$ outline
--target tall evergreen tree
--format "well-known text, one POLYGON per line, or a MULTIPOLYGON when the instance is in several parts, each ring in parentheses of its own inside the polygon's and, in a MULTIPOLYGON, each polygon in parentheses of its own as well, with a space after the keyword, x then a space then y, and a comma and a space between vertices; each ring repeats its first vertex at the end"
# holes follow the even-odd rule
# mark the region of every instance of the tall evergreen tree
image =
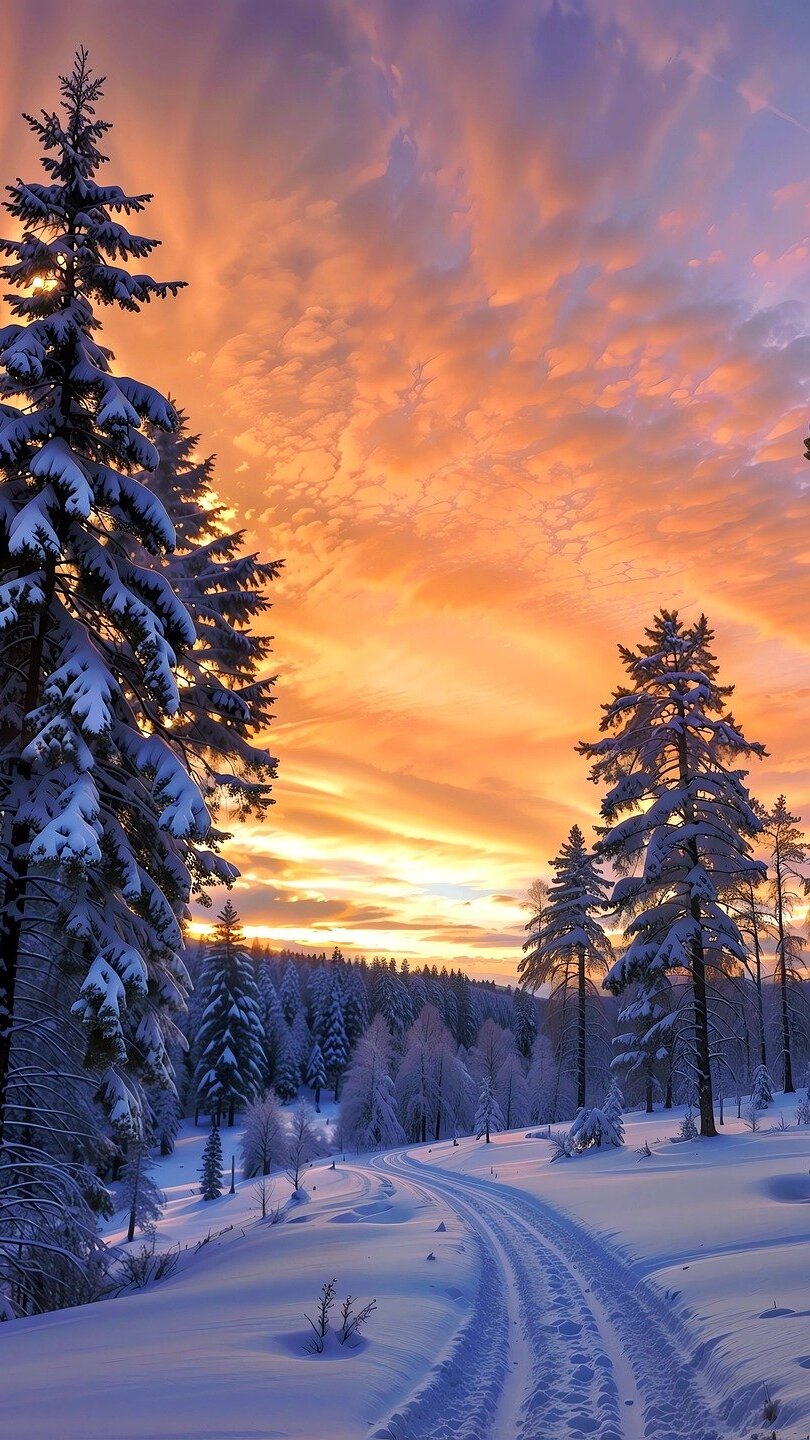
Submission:
POLYGON ((249 954, 245 947, 238 914, 229 899, 218 918, 214 939, 209 949, 200 984, 206 1003, 198 1036, 200 1053, 195 1080, 200 1105, 217 1120, 226 1113, 229 1124, 233 1124, 235 1110, 243 1108, 262 1092, 264 1079, 264 1042, 257 986, 249 954))
POLYGON ((780 795, 771 810, 765 812, 763 819, 763 838, 766 843, 769 863, 771 899, 776 931, 776 977, 780 993, 780 1009, 783 1092, 795 1093, 791 1036, 791 988, 797 979, 797 959, 804 945, 804 939, 789 927, 799 896, 797 886, 805 896, 808 892, 808 883, 799 867, 806 865, 810 856, 810 845, 800 828, 798 816, 791 814, 784 795, 780 795))
POLYGON ((518 967, 522 985, 533 992, 546 982, 552 986, 552 994, 561 989, 575 989, 577 1000, 577 1105, 585 1106, 587 1047, 587 1002, 592 972, 605 973, 611 956, 611 947, 597 913, 604 908, 609 888, 587 847, 581 830, 575 824, 551 865, 555 874, 544 903, 528 923, 529 936, 523 946, 524 954, 518 967))
POLYGON ((0 625, 4 631, 0 678, 0 804, 4 819, 0 840, 0 1175, 5 1225, 0 1250, 13 1267, 32 1245, 40 1248, 39 1264, 66 1251, 49 1227, 54 1186, 91 1201, 86 1168, 95 1142, 92 1118, 95 1094, 122 1138, 139 1138, 145 1111, 142 1081, 164 1083, 170 1076, 167 1048, 187 984, 179 922, 194 878, 226 873, 223 863, 198 847, 210 828, 204 800, 167 722, 180 715, 177 668, 196 640, 192 620, 153 564, 175 541, 165 510, 134 473, 153 468, 158 458, 142 427, 173 428, 173 407, 151 387, 110 371, 111 353, 99 343, 97 306, 118 305, 131 312, 180 288, 125 268, 149 255, 156 242, 130 233, 123 220, 150 200, 97 180, 108 123, 95 114, 102 89, 82 50, 61 83, 62 112, 25 117, 43 150, 44 182, 15 183, 4 206, 23 233, 0 244, 14 322, 0 329, 0 625), (36 1146, 20 1120, 33 1110, 39 1113, 36 1146), (19 1190, 19 1165, 40 1178, 19 1190), (128 546, 134 536, 146 561, 134 563, 128 546))
POLYGON ((131 1143, 120 1175, 122 1206, 128 1213, 127 1243, 131 1243, 134 1238, 136 1228, 142 1230, 151 1228, 161 1215, 165 1204, 165 1196, 156 1184, 152 1174, 152 1164, 148 1141, 141 1140, 131 1143))
POLYGON ((503 1131, 505 1127, 504 1118, 493 1089, 492 1082, 488 1074, 485 1074, 482 1081, 474 1123, 474 1130, 477 1139, 485 1138, 487 1144, 491 1143, 491 1134, 503 1131))
POLYGON ((220 1131, 218 1125, 214 1124, 207 1138, 203 1153, 200 1171, 201 1184, 200 1191, 203 1200, 207 1201, 219 1198, 222 1193, 222 1148, 220 1131))
POLYGON ((320 1113, 320 1103, 321 1091, 326 1085, 328 1081, 324 1059, 320 1046, 316 1041, 311 1052, 307 1066, 306 1077, 306 1083, 315 1091, 315 1105, 316 1113, 320 1113))
POLYGON ((326 1028, 322 1047, 323 1057, 328 1073, 332 1078, 335 1101, 339 1098, 341 1078, 349 1059, 349 1047, 344 1024, 343 1001, 339 985, 335 982, 326 1014, 326 1028))
POLYGON ((378 1015, 360 1040, 348 1072, 341 1105, 341 1127, 346 1140, 359 1151, 375 1151, 404 1142, 405 1134, 397 1115, 396 1097, 390 1071, 393 1053, 390 1033, 382 1016, 378 1015))
POLYGON ((699 1098, 702 1134, 716 1135, 713 1107, 707 969, 743 961, 744 945, 736 924, 720 903, 726 889, 746 874, 761 875, 764 867, 752 858, 750 840, 761 828, 745 786, 741 760, 764 754, 763 746, 748 742, 725 707, 734 687, 720 685, 716 660, 711 650, 713 636, 705 616, 687 626, 675 612, 660 612, 637 650, 619 647, 629 683, 620 687, 605 707, 601 728, 606 738, 578 748, 593 761, 591 779, 608 787, 601 809, 605 825, 598 850, 620 873, 610 904, 627 917, 628 947, 611 969, 605 983, 615 994, 651 975, 682 974, 689 998, 694 1072, 699 1098))

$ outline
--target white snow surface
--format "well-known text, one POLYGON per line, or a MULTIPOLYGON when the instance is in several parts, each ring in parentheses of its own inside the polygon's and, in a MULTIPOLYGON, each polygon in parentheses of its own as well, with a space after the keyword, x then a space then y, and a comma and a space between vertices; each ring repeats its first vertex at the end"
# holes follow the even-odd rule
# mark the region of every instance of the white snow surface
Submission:
MULTIPOLYGON (((626 1145, 549 1164, 550 1145, 540 1131, 395 1149, 381 1156, 317 1161, 305 1172, 306 1201, 293 1202, 288 1180, 275 1174, 272 1201, 286 1216, 277 1226, 259 1220, 255 1181, 237 1181, 237 1193, 206 1204, 198 1195, 198 1168, 207 1131, 184 1127, 174 1155, 154 1168, 169 1202, 158 1232, 159 1247, 189 1246, 172 1277, 116 1300, 0 1326, 0 1434, 23 1440, 372 1440, 744 1440, 755 1431, 787 1440, 804 1440, 810 1430, 810 1130, 794 1125, 796 1098, 777 1095, 755 1135, 729 1116, 718 1140, 672 1144, 682 1112, 625 1115, 626 1145), (313 1317, 320 1285, 335 1276, 339 1293, 379 1302, 356 1349, 330 1340, 323 1355, 309 1355, 305 1309, 313 1317), (776 1421, 762 1422, 767 1394, 779 1405, 776 1421), (647 1159, 635 1152, 646 1140, 654 1153, 647 1159), (790 1129, 771 1129, 782 1113, 790 1129)), ((238 1130, 224 1131, 224 1162, 238 1154, 238 1130)))

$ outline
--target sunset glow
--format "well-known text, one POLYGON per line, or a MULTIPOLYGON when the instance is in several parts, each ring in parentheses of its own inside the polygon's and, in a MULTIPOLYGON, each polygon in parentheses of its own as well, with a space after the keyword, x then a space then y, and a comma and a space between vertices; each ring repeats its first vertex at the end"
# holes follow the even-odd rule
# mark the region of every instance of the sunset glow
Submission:
POLYGON ((262 826, 235 823, 230 856, 243 872, 233 897, 249 931, 276 944, 386 954, 513 980, 520 951, 523 896, 575 822, 591 837, 599 799, 573 746, 596 735, 602 706, 620 679, 616 642, 635 644, 658 607, 707 612, 746 733, 769 748, 750 785, 768 803, 783 789, 793 810, 810 823, 808 466, 802 451, 810 417, 810 106, 806 73, 810 11, 804 0, 768 5, 748 0, 564 0, 352 0, 139 4, 137 67, 132 62, 131 8, 88 0, 36 5, 37 47, 31 47, 31 6, 7 0, 0 60, 0 151, 4 179, 34 172, 35 147, 19 112, 56 103, 55 77, 83 42, 105 86, 116 180, 155 193, 145 230, 164 239, 151 271, 190 286, 137 321, 111 314, 104 333, 121 369, 166 390, 187 413, 203 453, 217 452, 216 488, 261 554, 287 562, 272 599, 278 696, 272 747, 280 759, 275 808, 262 826))

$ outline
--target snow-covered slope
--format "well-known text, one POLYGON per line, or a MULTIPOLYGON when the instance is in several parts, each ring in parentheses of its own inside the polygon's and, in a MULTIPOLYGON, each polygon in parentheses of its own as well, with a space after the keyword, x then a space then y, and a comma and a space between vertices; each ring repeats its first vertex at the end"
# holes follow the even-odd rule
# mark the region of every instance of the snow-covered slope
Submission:
MULTIPOLYGON (((174 1275, 150 1289, 107 1303, 0 1327, 0 1433, 25 1440, 268 1440, 355 1440, 375 1436, 401 1440, 503 1440, 595 1435, 600 1440, 746 1438, 757 1428, 782 1440, 804 1440, 810 1429, 810 1335, 807 1272, 810 1253, 810 1133, 795 1128, 752 1135, 734 1119, 718 1141, 671 1145, 678 1116, 626 1117, 626 1148, 550 1165, 548 1141, 519 1134, 402 1150, 370 1161, 318 1162, 308 1171, 309 1202, 288 1207, 283 1224, 261 1223, 252 1182, 238 1183, 237 1194, 204 1205, 195 1191, 204 1132, 187 1131, 158 1176, 170 1198, 159 1241, 189 1247, 174 1275), (339 1292, 379 1301, 360 1346, 345 1349, 332 1340, 321 1357, 307 1353, 308 1326, 321 1283, 336 1276, 339 1292), (762 1424, 766 1389, 780 1410, 770 1427, 762 1424), (232 1228, 192 1253, 197 1241, 232 1224, 232 1228), (648 1159, 634 1153, 646 1138, 654 1153, 648 1159)), ((763 1123, 792 1118, 794 1106, 778 1099, 763 1123)), ((272 1204, 288 1205, 289 1184, 277 1176, 272 1204)))

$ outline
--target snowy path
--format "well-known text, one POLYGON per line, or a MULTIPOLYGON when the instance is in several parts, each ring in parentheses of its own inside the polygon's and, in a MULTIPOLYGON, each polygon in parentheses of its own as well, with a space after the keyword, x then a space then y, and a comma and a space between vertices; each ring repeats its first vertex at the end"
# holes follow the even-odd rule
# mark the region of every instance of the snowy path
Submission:
POLYGON ((599 1440, 725 1440, 729 1433, 712 1412, 688 1338, 668 1304, 595 1237, 553 1209, 513 1189, 425 1165, 405 1149, 372 1159, 371 1167, 453 1209, 481 1246, 483 1261, 479 1289, 470 1317, 455 1340, 452 1352, 439 1361, 420 1390, 374 1434, 381 1440, 599 1440))

